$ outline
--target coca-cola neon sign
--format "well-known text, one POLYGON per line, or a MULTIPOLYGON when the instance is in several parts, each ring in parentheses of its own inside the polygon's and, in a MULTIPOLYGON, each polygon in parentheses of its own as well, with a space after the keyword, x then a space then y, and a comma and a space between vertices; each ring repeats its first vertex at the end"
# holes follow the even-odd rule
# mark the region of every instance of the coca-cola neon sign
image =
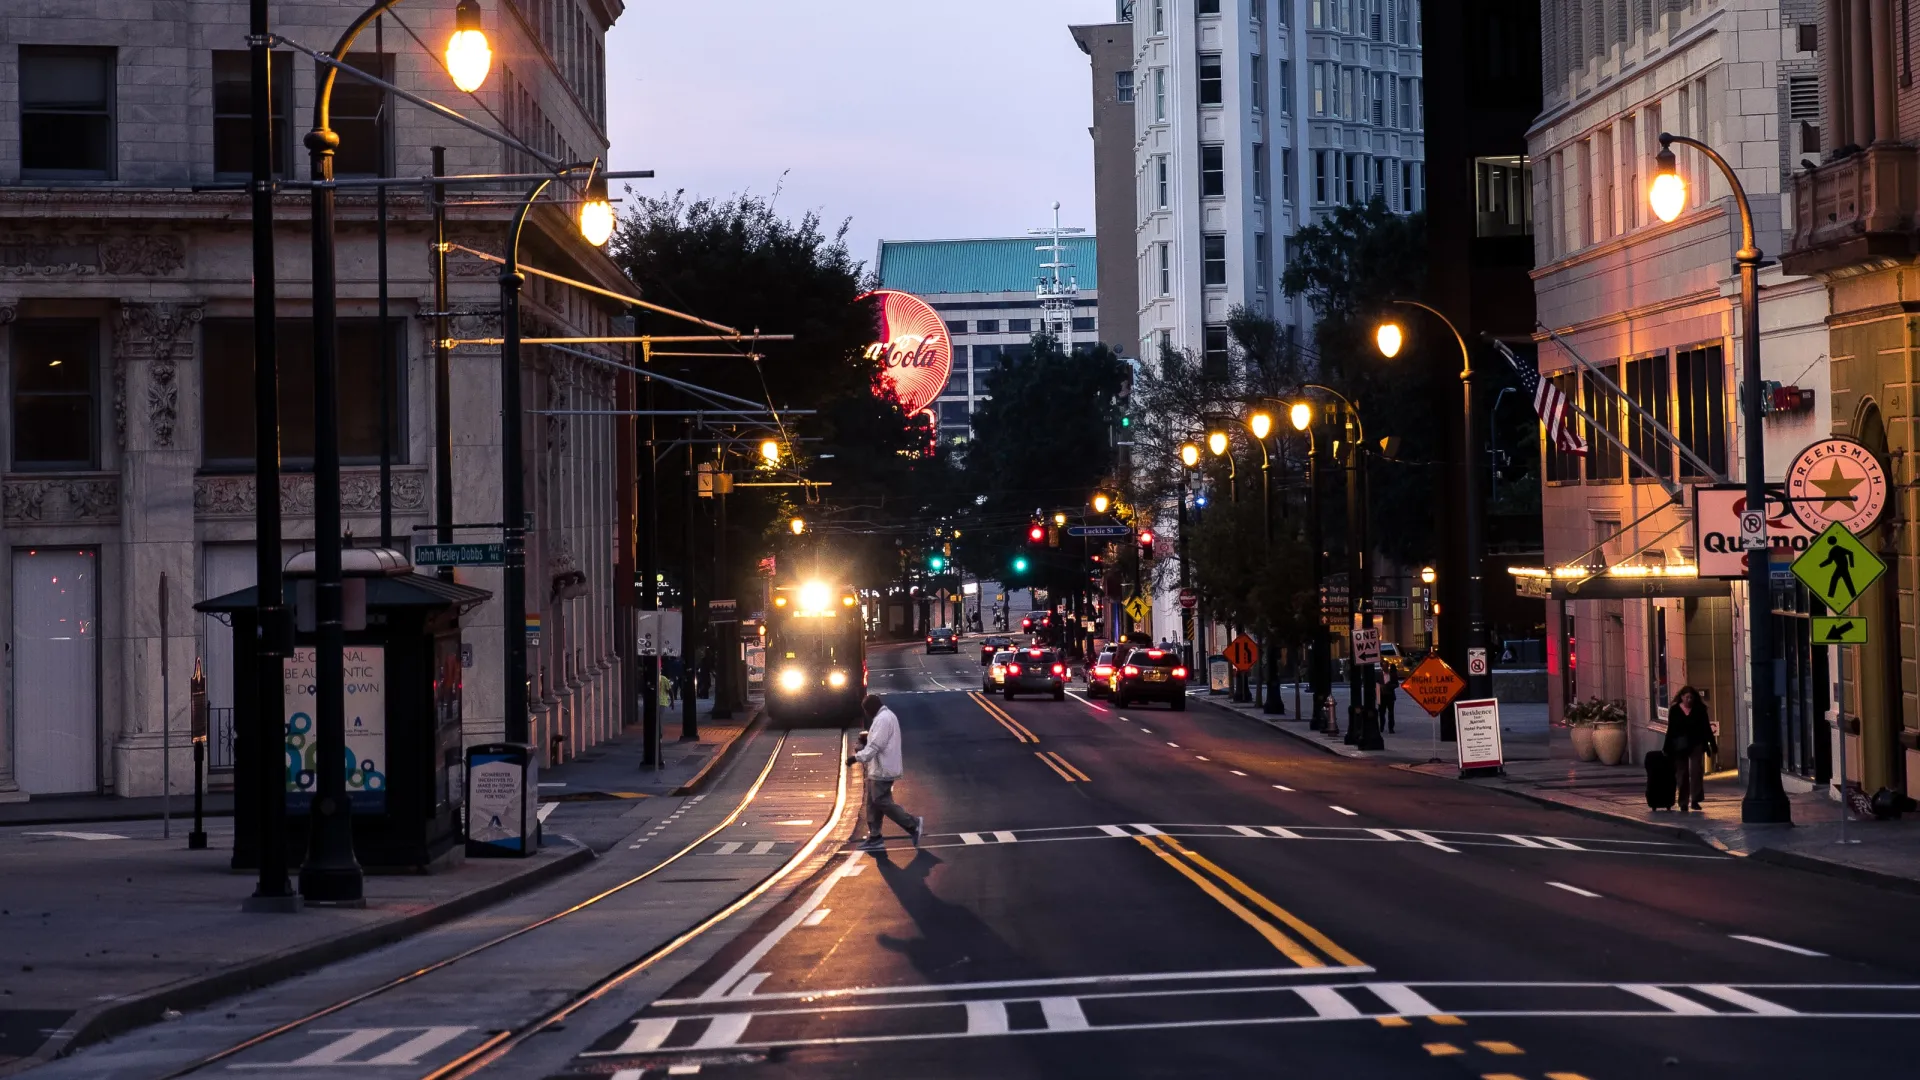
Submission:
POLYGON ((915 295, 892 290, 876 290, 861 298, 877 300, 880 340, 869 346, 864 355, 881 365, 882 375, 908 414, 916 414, 930 407, 945 388, 952 370, 953 349, 946 325, 933 308, 915 295))

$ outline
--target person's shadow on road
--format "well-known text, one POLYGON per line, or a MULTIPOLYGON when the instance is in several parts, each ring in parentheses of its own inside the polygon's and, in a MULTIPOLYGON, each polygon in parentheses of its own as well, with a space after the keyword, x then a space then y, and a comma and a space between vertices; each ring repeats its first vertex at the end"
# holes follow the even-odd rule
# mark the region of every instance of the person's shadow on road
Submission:
POLYGON ((926 850, 915 850, 910 859, 895 864, 891 851, 875 852, 874 865, 920 933, 918 937, 898 937, 884 932, 875 936, 877 945, 904 956, 924 979, 938 983, 1030 977, 1028 964, 978 916, 962 905, 943 900, 930 888, 929 877, 944 861, 926 850))

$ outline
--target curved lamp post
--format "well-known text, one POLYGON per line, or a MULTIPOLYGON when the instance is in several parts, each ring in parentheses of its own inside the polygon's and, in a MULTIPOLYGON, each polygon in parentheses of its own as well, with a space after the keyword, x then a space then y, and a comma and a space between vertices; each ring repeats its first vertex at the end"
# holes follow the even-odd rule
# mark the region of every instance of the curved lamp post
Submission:
MULTIPOLYGON (((1742 452, 1747 506, 1765 506, 1764 436, 1761 421, 1761 355, 1757 274, 1763 260, 1756 238, 1749 200, 1737 176, 1721 155, 1699 140, 1662 132, 1649 199, 1656 216, 1670 223, 1684 210, 1688 196, 1671 145, 1677 143, 1698 149, 1722 172, 1733 194, 1740 218, 1742 244, 1733 256, 1740 282, 1742 321, 1742 452)), ((1742 821, 1748 823, 1791 823, 1791 808, 1780 778, 1781 746, 1778 697, 1771 689, 1776 685, 1769 559, 1748 558, 1746 588, 1751 707, 1747 786, 1742 805, 1742 821)))
POLYGON ((1320 504, 1317 438, 1313 429, 1315 408, 1306 402, 1295 402, 1288 409, 1289 421, 1295 430, 1306 435, 1309 443, 1308 472, 1308 501, 1309 535, 1314 592, 1317 609, 1314 632, 1310 642, 1309 671, 1313 709, 1313 730, 1331 734, 1339 734, 1337 718, 1327 703, 1331 690, 1330 644, 1325 608, 1326 555, 1320 504))
MULTIPOLYGON (((1347 456, 1349 559, 1348 587, 1350 628, 1371 628, 1373 615, 1372 564, 1369 555, 1369 513, 1365 470, 1367 454, 1363 420, 1356 405, 1343 394, 1327 385, 1308 383, 1302 389, 1319 390, 1341 401, 1347 421, 1347 456)), ((1350 662, 1350 691, 1349 722, 1346 741, 1362 750, 1384 750, 1378 726, 1374 665, 1350 662)))

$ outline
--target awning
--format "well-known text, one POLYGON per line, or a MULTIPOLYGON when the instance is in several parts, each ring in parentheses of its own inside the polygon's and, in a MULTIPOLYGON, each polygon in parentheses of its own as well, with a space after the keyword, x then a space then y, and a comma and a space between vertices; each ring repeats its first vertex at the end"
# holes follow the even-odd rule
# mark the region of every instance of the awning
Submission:
POLYGON ((1698 567, 1691 565, 1624 565, 1612 567, 1509 567, 1508 572, 1514 579, 1517 593, 1522 596, 1568 600, 1589 599, 1642 599, 1684 597, 1730 596, 1730 584, 1724 580, 1698 577, 1698 567))

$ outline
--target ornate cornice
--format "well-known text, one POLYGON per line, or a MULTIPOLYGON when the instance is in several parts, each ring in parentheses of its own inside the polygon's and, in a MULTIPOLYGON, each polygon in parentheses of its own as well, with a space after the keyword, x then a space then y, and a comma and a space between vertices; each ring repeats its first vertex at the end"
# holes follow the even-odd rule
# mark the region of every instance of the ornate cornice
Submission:
MULTIPOLYGON (((255 477, 245 474, 232 475, 203 475, 195 478, 194 506, 197 519, 251 519, 255 511, 255 477)), ((342 470, 342 513, 346 515, 371 515, 379 513, 379 469, 358 467, 342 470)), ((396 467, 392 473, 393 508, 396 512, 413 513, 426 509, 427 476, 424 466, 396 467)), ((314 483, 310 472, 281 476, 281 514, 291 517, 311 517, 314 512, 314 483)))
POLYGON ((63 524, 111 524, 119 519, 120 478, 111 474, 57 476, 9 476, 0 487, 0 519, 9 527, 63 524))
POLYGON ((115 233, 37 229, 33 231, 0 231, 0 278, 99 277, 168 277, 183 269, 185 262, 185 242, 180 236, 167 233, 115 233))

